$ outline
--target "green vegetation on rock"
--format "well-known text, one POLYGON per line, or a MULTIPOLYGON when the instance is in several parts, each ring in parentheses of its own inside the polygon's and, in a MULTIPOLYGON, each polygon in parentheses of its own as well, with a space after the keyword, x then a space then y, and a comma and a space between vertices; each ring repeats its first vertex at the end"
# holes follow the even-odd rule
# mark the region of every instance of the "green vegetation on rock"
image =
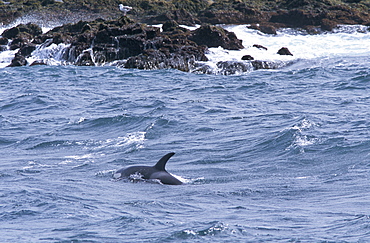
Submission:
POLYGON ((32 17, 40 22, 51 21, 63 24, 70 22, 77 22, 81 20, 92 20, 97 18, 112 19, 122 16, 122 12, 119 11, 118 5, 121 4, 133 7, 129 14, 133 19, 139 20, 144 20, 154 16, 165 15, 176 10, 185 11, 204 22, 210 15, 214 14, 219 20, 233 23, 232 15, 238 16, 239 21, 251 20, 251 18, 242 18, 241 15, 257 15, 261 13, 281 11, 288 11, 296 9, 305 11, 309 11, 315 14, 341 9, 343 11, 349 11, 359 15, 363 18, 368 15, 370 8, 370 0, 267 0, 98 0, 8 0, 9 2, 0 1, 0 22, 6 24, 11 22, 20 17, 32 17))

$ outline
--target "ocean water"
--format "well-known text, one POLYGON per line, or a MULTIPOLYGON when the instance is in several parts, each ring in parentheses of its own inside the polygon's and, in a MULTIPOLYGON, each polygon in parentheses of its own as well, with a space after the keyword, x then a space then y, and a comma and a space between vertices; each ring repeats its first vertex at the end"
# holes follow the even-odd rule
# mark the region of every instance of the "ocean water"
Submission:
MULTIPOLYGON (((227 51, 220 48, 211 48, 208 54, 211 66, 220 60, 239 61, 240 56, 250 53, 257 58, 286 63, 276 70, 261 70, 225 75, 215 69, 213 74, 186 73, 175 70, 135 70, 118 68, 110 65, 95 67, 79 67, 63 64, 56 53, 63 47, 59 45, 49 57, 50 66, 0 68, 0 214, 1 242, 370 242, 370 232, 370 35, 364 26, 344 26, 338 32, 309 35, 293 30, 283 30, 276 36, 268 36, 241 26, 226 26, 241 38, 246 48, 240 51, 227 51), (185 185, 173 186, 150 182, 134 182, 111 179, 115 170, 135 164, 153 165, 167 152, 176 152, 167 165, 167 170, 184 181, 185 185), (274 54, 282 46, 288 47, 295 56, 284 57, 274 54), (267 52, 253 48, 254 43, 268 47, 267 52)), ((12 52, 0 52, 0 58, 4 66, 12 52)))

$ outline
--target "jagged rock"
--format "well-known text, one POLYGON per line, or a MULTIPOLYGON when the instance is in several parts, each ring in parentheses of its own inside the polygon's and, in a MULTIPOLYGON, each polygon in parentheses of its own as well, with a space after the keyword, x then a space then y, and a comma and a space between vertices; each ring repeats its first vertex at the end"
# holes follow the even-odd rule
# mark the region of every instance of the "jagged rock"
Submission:
POLYGON ((15 50, 20 48, 26 45, 27 43, 28 45, 29 39, 20 37, 16 37, 18 38, 13 39, 10 44, 9 49, 11 50, 15 50))
POLYGON ((164 32, 173 31, 176 29, 178 29, 180 27, 178 23, 174 20, 168 20, 170 21, 166 21, 162 26, 162 29, 164 32))
POLYGON ((90 54, 90 52, 86 51, 84 52, 78 57, 76 63, 75 61, 75 65, 80 66, 95 66, 95 63, 94 63, 90 54))
POLYGON ((166 47, 163 47, 158 50, 152 50, 154 49, 147 50, 138 56, 130 57, 125 64, 125 68, 151 69, 167 69, 171 68, 176 69, 183 71, 188 71, 192 70, 195 66, 195 61, 206 61, 208 60, 204 54, 205 48, 201 46, 186 46, 173 44, 166 47))
POLYGON ((236 50, 243 49, 242 40, 237 39, 235 33, 226 30, 220 27, 215 26, 211 25, 204 25, 199 28, 193 31, 189 39, 193 41, 199 45, 205 45, 209 47, 217 47, 221 46, 225 49, 232 50, 236 50))
POLYGON ((49 32, 53 33, 54 32, 67 34, 65 33, 73 33, 75 34, 82 33, 84 29, 85 30, 86 27, 85 26, 89 23, 86 21, 80 21, 76 23, 71 23, 56 27, 49 31, 49 32))
POLYGON ((27 65, 27 62, 24 56, 23 57, 20 53, 16 53, 15 56, 11 62, 11 64, 7 66, 10 67, 24 66, 27 65))
POLYGON ((282 47, 277 53, 277 54, 282 55, 289 55, 293 56, 293 55, 289 50, 288 48, 284 47, 282 47))
POLYGON ((22 56, 27 57, 31 56, 31 54, 36 48, 36 44, 30 43, 22 47, 19 51, 19 52, 22 56))
POLYGON ((12 28, 4 30, 4 33, 3 31, 2 36, 6 38, 11 39, 15 38, 20 32, 19 28, 15 27, 12 28))
POLYGON ((146 21, 150 24, 159 24, 164 23, 168 21, 175 21, 180 24, 189 26, 193 26, 200 23, 200 21, 191 14, 185 10, 181 9, 179 10, 170 11, 160 15, 146 19, 146 21))
POLYGON ((0 37, 0 45, 7 45, 9 41, 8 38, 4 37, 0 37))
POLYGON ((133 35, 135 36, 121 36, 117 37, 118 46, 122 55, 120 59, 124 59, 129 57, 138 55, 142 53, 144 51, 145 47, 145 39, 139 36, 133 35))
POLYGON ((263 46, 258 44, 254 44, 253 47, 263 50, 267 50, 269 49, 263 46))
POLYGON ((145 30, 147 40, 148 39, 152 39, 159 36, 160 34, 160 28, 149 26, 147 26, 145 30))
POLYGON ((242 58, 242 60, 254 60, 254 58, 252 56, 248 55, 244 55, 242 58))
POLYGON ((23 33, 23 37, 25 36, 24 33, 27 33, 30 37, 30 39, 34 37, 35 36, 42 34, 42 30, 38 25, 30 23, 26 24, 20 24, 15 27, 5 30, 2 34, 2 36, 9 39, 13 39, 17 37, 23 33))

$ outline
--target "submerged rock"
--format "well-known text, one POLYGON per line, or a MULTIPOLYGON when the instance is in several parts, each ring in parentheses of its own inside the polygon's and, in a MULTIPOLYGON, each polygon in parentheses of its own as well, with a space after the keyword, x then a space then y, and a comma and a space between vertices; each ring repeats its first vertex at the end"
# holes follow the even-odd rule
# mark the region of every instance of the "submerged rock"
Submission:
POLYGON ((268 50, 268 48, 264 46, 257 44, 255 44, 252 46, 261 50, 268 50))
POLYGON ((31 65, 30 63, 30 66, 34 66, 47 65, 44 61, 40 60, 38 60, 34 61, 31 65))
POLYGON ((242 60, 254 60, 254 58, 250 55, 244 55, 242 58, 242 60))
POLYGON ((289 55, 293 56, 293 55, 289 50, 288 48, 284 47, 282 47, 277 53, 277 54, 282 55, 289 55))
POLYGON ((262 32, 263 33, 267 34, 271 34, 276 35, 277 33, 276 27, 271 24, 265 23, 261 24, 253 24, 248 27, 248 28, 258 30, 262 32))

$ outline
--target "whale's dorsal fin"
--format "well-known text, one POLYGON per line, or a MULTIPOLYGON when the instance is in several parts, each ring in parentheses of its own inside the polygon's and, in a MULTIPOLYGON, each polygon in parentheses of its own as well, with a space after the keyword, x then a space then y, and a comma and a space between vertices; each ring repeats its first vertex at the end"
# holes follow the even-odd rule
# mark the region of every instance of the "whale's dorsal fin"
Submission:
POLYGON ((164 156, 158 161, 154 167, 155 168, 158 170, 163 171, 165 171, 165 166, 167 162, 175 153, 171 152, 173 153, 169 153, 164 156))

